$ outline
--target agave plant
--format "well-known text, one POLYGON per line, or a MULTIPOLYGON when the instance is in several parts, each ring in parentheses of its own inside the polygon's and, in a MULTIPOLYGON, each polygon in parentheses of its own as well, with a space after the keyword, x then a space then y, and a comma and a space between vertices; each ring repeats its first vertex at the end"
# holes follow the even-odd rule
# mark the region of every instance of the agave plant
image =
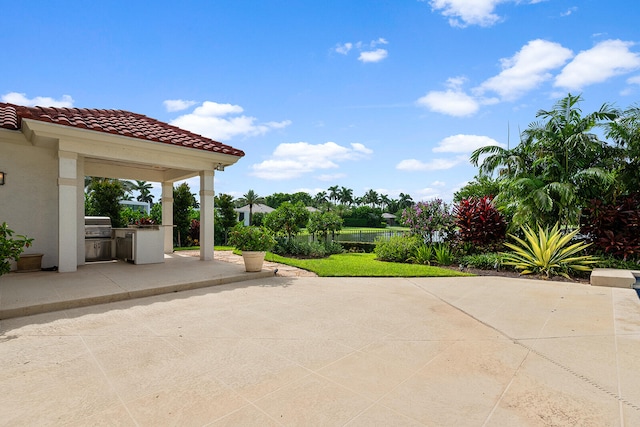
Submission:
POLYGON ((509 243, 504 244, 514 252, 504 253, 504 265, 512 265, 518 270, 522 270, 520 274, 545 274, 547 278, 553 275, 560 275, 569 279, 568 271, 591 271, 589 266, 597 262, 597 258, 589 255, 576 256, 576 254, 588 247, 590 243, 579 242, 569 245, 573 237, 577 234, 579 229, 564 235, 559 229, 558 223, 551 229, 539 226, 537 235, 531 227, 525 226, 521 228, 525 236, 525 241, 513 235, 509 235, 520 245, 509 243))

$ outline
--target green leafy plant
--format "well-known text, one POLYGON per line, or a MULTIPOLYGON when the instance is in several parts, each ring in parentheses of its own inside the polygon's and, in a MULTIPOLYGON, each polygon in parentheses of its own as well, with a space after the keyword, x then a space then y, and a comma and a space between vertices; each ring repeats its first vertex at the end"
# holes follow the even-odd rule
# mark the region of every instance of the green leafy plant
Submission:
POLYGON ((8 228, 7 224, 4 221, 0 227, 0 276, 10 272, 11 265, 10 260, 18 261, 24 249, 30 246, 33 241, 34 240, 23 235, 17 235, 13 238, 14 231, 8 228))
POLYGON ((409 258, 409 262, 410 261, 417 264, 430 265, 432 260, 434 256, 434 246, 430 245, 423 245, 418 247, 417 247, 413 256, 409 258))
POLYGON ((246 226, 239 224, 232 229, 229 238, 229 244, 242 251, 268 251, 272 249, 276 243, 275 239, 269 231, 262 227, 246 226))
POLYGON ((441 243, 434 245, 433 249, 435 258, 435 259, 438 264, 447 266, 453 264, 454 256, 450 246, 445 243, 441 243))
POLYGON ((530 227, 524 225, 521 229, 525 236, 525 240, 511 234, 509 235, 520 245, 505 243, 513 252, 504 253, 504 264, 513 266, 523 274, 544 274, 547 278, 553 275, 560 275, 569 279, 568 271, 573 270, 579 272, 584 272, 592 270, 589 266, 597 263, 597 258, 590 255, 576 256, 576 254, 590 246, 590 244, 579 242, 570 244, 579 229, 564 235, 560 230, 557 222, 552 229, 538 227, 538 234, 530 227))
POLYGON ((405 263, 412 257, 419 246, 424 245, 423 240, 421 236, 413 235, 415 236, 392 236, 388 241, 378 240, 374 251, 378 260, 405 263))

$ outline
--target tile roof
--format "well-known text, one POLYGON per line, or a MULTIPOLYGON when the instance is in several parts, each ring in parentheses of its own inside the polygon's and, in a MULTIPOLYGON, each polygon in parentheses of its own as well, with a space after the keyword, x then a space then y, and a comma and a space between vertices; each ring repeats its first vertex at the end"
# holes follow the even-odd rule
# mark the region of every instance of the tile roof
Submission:
POLYGON ((21 119, 30 119, 83 129, 157 142, 173 145, 242 157, 244 152, 216 141, 179 128, 143 115, 121 110, 43 107, 28 107, 5 103, 0 103, 0 128, 19 130, 21 126, 21 119))

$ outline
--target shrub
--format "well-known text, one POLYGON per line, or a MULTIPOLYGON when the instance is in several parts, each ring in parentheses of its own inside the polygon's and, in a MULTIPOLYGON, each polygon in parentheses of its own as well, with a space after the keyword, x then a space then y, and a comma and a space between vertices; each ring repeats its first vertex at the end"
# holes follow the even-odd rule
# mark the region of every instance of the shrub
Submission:
POLYGON ((199 246, 200 230, 200 221, 192 218, 189 228, 188 235, 186 241, 186 246, 199 246))
POLYGON ((461 242, 466 243, 472 243, 474 250, 481 251, 493 251, 499 249, 505 239, 507 226, 503 216, 493 205, 491 197, 486 196, 479 198, 472 198, 463 200, 454 206, 455 223, 458 228, 458 237, 461 242))
POLYGON ((503 265, 504 258, 501 254, 493 252, 486 253, 474 254, 463 256, 460 260, 460 264, 463 266, 485 270, 499 269, 505 267, 508 269, 512 269, 512 267, 503 265))
POLYGON ((326 255, 339 254, 344 252, 344 248, 343 248, 342 244, 339 243, 335 241, 332 241, 324 243, 326 255))
POLYGON ((523 274, 545 274, 547 278, 553 275, 560 275, 569 279, 568 271, 573 270, 579 272, 591 271, 589 266, 596 263, 597 259, 591 255, 575 256, 578 252, 582 251, 590 245, 583 242, 578 242, 567 246, 578 232, 579 230, 563 235, 559 230, 559 226, 557 222, 553 229, 538 227, 538 235, 529 226, 523 226, 522 230, 525 236, 526 242, 514 235, 510 235, 520 246, 509 243, 504 244, 515 252, 504 254, 504 264, 513 266, 523 274))
POLYGON ((8 228, 7 224, 4 221, 0 227, 0 276, 9 272, 11 267, 10 260, 17 261, 24 250, 24 248, 28 248, 34 240, 23 235, 17 235, 13 238, 14 231, 8 228))
POLYGON ((268 251, 272 249, 276 243, 274 237, 265 229, 261 227, 249 226, 238 224, 232 230, 229 237, 229 244, 242 251, 268 251))
POLYGON ((424 245, 422 237, 413 235, 415 236, 393 236, 387 241, 378 240, 374 251, 376 255, 377 259, 384 261, 399 262, 407 262, 415 253, 418 247, 424 245))
POLYGON ((630 259, 640 259, 640 192, 623 198, 614 203, 606 203, 601 200, 591 200, 589 207, 583 208, 581 216, 581 231, 588 236, 590 242, 593 242, 595 246, 604 252, 625 260, 630 259))
POLYGON ((341 241, 340 243, 344 250, 348 252, 367 253, 372 253, 375 251, 376 243, 370 242, 346 241, 341 241))
POLYGON ((327 252, 324 244, 317 242, 300 242, 294 239, 289 240, 281 237, 277 238, 277 242, 273 250, 274 253, 283 256, 287 256, 311 258, 321 258, 326 256, 327 252))
POLYGON ((440 199, 436 199, 428 202, 420 202, 404 210, 402 216, 403 223, 410 227, 413 233, 424 237, 427 242, 431 243, 439 237, 447 237, 453 231, 454 225, 454 217, 449 211, 449 206, 440 199))

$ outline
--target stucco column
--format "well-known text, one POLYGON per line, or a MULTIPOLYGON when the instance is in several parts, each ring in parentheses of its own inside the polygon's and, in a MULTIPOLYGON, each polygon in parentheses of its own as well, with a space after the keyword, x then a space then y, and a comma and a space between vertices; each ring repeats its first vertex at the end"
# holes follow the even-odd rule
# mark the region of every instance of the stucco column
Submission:
POLYGON ((173 196, 173 182, 162 182, 162 195, 161 199, 162 203, 162 223, 164 230, 164 253, 169 254, 173 253, 173 205, 174 201, 173 196))
POLYGON ((78 157, 77 153, 58 151, 58 158, 59 167, 58 176, 58 259, 58 272, 74 272, 77 270, 78 258, 78 241, 77 178, 77 161, 78 157))
POLYGON ((214 243, 214 171, 201 171, 200 176, 200 259, 208 261, 213 259, 214 243))

